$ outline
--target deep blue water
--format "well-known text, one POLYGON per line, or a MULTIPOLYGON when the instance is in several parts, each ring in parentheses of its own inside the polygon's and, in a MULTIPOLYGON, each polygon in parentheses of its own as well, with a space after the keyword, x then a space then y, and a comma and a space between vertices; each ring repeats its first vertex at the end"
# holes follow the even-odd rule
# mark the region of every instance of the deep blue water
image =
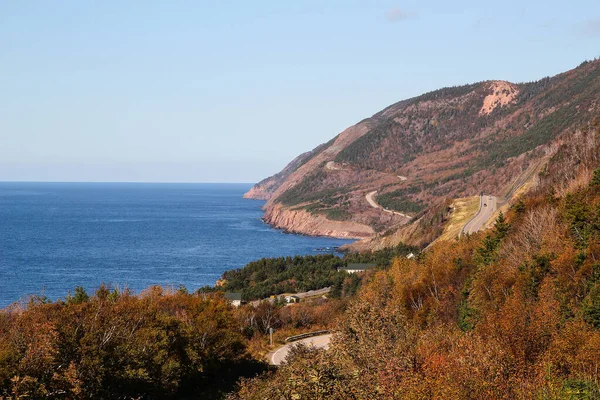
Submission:
POLYGON ((290 235, 270 228, 260 220, 262 201, 242 199, 242 194, 250 188, 250 184, 149 184, 93 183, 0 183, 0 308, 31 294, 44 294, 53 300, 64 297, 79 284, 92 293, 103 283, 127 287, 137 292, 151 285, 184 285, 190 290, 215 282, 225 270, 241 267, 250 261, 265 257, 316 254, 319 248, 337 246, 351 242, 347 240, 290 235))

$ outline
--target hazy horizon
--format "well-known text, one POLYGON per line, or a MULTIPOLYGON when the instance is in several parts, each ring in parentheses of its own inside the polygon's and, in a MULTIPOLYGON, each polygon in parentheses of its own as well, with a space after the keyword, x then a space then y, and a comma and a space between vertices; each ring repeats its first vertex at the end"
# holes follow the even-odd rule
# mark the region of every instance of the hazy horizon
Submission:
POLYGON ((164 185, 170 184, 175 185, 180 184, 184 185, 188 184, 192 185, 197 184, 229 185, 253 185, 258 182, 237 182, 233 181, 229 182, 203 181, 99 181, 78 181, 74 180, 70 181, 67 180, 63 181, 47 181, 25 180, 0 180, 0 184, 22 183, 31 184, 37 183, 44 184, 166 184, 164 185))
POLYGON ((325 142, 348 127, 394 103, 438 88, 494 79, 523 82, 558 74, 600 55, 600 3, 580 0, 571 3, 532 1, 526 5, 515 0, 495 4, 472 1, 422 3, 417 1, 321 2, 311 0, 294 4, 266 1, 256 3, 230 2, 226 4, 141 2, 117 2, 5 3, 0 5, 0 74, 4 77, 0 105, 0 181, 69 182, 233 182, 254 183, 281 170, 292 158, 325 142))

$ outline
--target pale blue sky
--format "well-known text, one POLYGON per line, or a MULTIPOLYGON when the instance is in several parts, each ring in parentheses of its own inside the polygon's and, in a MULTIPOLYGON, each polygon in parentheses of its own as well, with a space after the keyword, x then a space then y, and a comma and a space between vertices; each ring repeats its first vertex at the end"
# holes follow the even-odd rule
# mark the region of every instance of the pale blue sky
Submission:
POLYGON ((527 81, 562 72, 600 55, 600 0, 550 1, 324 1, 43 1, 0 1, 0 180, 79 181, 113 181, 254 182, 281 169, 291 158, 326 141, 350 125, 399 100, 445 86, 491 79, 527 81))

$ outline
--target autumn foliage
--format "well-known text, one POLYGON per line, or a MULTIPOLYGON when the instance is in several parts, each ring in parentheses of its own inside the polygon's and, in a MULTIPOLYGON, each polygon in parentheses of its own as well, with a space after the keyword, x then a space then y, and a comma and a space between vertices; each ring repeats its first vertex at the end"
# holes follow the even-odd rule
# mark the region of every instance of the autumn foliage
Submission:
MULTIPOLYGON (((485 232, 435 244, 415 258, 396 257, 389 267, 361 275, 362 283, 354 299, 319 299, 291 306, 266 302, 234 309, 219 293, 193 294, 154 287, 137 296, 102 287, 92 297, 79 288, 64 301, 48 303, 42 298, 33 298, 26 307, 15 306, 0 313, 0 398, 58 399, 117 398, 218 398, 235 389, 228 398, 232 399, 600 399, 600 130, 597 126, 566 138, 530 192, 497 216, 494 226, 485 232), (268 349, 265 341, 270 328, 276 328, 276 342, 286 335, 324 328, 334 328, 333 340, 328 351, 302 347, 293 350, 286 365, 252 378, 266 367, 260 359, 268 349), (239 377, 249 377, 234 386, 239 377)), ((350 283, 333 289, 345 293, 345 287, 359 287, 350 283)))
POLYGON ((47 304, 41 299, 32 299, 25 310, 16 307, 0 314, 0 393, 7 398, 142 398, 167 398, 180 396, 185 393, 203 391, 214 392, 227 386, 229 380, 249 371, 255 372, 261 366, 248 356, 244 336, 239 332, 233 309, 223 298, 216 296, 205 297, 188 294, 184 291, 169 293, 159 287, 150 288, 139 296, 133 296, 126 292, 111 291, 102 286, 94 296, 89 297, 80 289, 65 301, 47 304))
MULTIPOLYGON (((363 287, 336 327, 333 343, 328 351, 301 348, 276 372, 243 383, 234 398, 259 399, 600 399, 600 180, 600 169, 582 174, 589 177, 557 194, 555 187, 560 181, 541 178, 538 188, 513 205, 505 215, 499 214, 493 229, 460 240, 438 243, 415 260, 397 258, 389 269, 375 273, 363 287)), ((586 168, 581 160, 571 168, 586 168)))
POLYGON ((217 399, 234 390, 238 378, 254 376, 267 368, 264 356, 269 349, 268 334, 270 328, 274 328, 276 345, 283 342, 285 337, 312 330, 328 329, 335 318, 343 312, 346 302, 334 299, 316 299, 287 307, 281 302, 267 302, 235 308, 220 293, 190 294, 184 289, 174 290, 152 287, 138 295, 102 286, 92 297, 79 287, 67 299, 52 303, 41 297, 33 297, 26 306, 14 305, 0 313, 0 398, 63 399, 123 399, 186 398, 217 399))

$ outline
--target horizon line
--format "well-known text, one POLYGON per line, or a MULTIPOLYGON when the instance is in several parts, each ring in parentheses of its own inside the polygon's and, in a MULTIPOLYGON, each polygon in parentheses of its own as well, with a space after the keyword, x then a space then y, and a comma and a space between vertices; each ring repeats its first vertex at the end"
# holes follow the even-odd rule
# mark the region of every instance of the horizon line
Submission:
POLYGON ((196 182, 190 181, 77 181, 58 181, 50 180, 46 181, 40 180, 0 180, 0 183, 96 183, 100 184, 104 183, 119 184, 250 184, 254 185, 257 182, 229 182, 207 181, 194 181, 196 182))

